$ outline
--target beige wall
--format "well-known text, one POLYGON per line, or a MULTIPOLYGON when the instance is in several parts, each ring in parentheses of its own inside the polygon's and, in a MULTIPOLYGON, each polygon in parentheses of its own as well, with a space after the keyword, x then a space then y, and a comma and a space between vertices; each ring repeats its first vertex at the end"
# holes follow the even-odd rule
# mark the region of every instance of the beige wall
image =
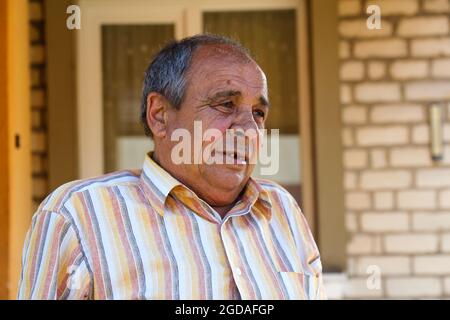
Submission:
POLYGON ((397 298, 450 297, 450 106, 444 109, 444 123, 445 155, 442 161, 432 162, 430 158, 428 112, 429 104, 433 101, 444 102, 449 105, 450 97, 450 0, 396 0, 380 1, 340 0, 339 9, 341 102, 344 171, 346 202, 346 225, 351 237, 347 247, 349 280, 346 297, 378 297, 397 298), (382 17, 382 30, 369 30, 366 26, 366 9, 368 4, 380 4, 382 17), (372 265, 378 266, 382 275, 381 290, 370 290, 367 286, 367 268, 372 265))

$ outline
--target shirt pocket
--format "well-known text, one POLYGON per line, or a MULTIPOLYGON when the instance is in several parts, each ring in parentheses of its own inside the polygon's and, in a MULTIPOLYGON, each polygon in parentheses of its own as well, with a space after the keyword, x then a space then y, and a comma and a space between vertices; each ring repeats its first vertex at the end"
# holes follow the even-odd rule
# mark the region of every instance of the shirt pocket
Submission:
POLYGON ((281 281, 282 281, 288 295, 287 299, 292 300, 304 300, 317 299, 320 284, 319 277, 313 274, 307 274, 299 272, 291 272, 279 271, 278 273, 281 281))

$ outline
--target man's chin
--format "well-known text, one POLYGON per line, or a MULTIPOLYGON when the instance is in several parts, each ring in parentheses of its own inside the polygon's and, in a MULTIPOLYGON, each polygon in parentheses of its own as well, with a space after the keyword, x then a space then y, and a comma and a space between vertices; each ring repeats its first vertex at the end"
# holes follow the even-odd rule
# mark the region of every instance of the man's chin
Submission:
POLYGON ((248 169, 249 169, 247 165, 225 164, 219 165, 212 165, 207 168, 204 173, 204 177, 208 179, 211 184, 222 190, 231 192, 235 192, 237 188, 241 188, 247 181, 249 176, 248 173, 248 169))

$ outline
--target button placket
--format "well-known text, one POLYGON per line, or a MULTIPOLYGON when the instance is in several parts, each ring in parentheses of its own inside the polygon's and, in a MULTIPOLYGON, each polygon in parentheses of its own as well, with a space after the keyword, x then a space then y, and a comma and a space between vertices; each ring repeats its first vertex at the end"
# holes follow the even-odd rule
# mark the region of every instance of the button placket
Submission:
POLYGON ((220 227, 220 233, 223 245, 224 245, 226 255, 233 275, 233 279, 235 283, 240 295, 243 298, 245 295, 245 291, 242 289, 245 288, 244 283, 242 282, 246 280, 242 277, 243 273, 241 263, 232 258, 237 256, 237 254, 233 255, 233 251, 237 253, 237 248, 234 248, 229 235, 226 229, 230 228, 227 223, 234 216, 227 216, 223 221, 220 227))

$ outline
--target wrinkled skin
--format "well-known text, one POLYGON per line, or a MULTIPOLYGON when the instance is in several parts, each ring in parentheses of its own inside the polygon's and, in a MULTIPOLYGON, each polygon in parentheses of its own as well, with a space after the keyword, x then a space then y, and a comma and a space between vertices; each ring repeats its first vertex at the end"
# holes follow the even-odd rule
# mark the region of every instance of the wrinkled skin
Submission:
MULTIPOLYGON (((234 54, 232 49, 221 46, 201 46, 195 53, 187 77, 188 81, 182 105, 177 109, 170 105, 166 99, 157 93, 150 93, 147 98, 147 121, 153 133, 155 144, 154 158, 164 169, 181 182, 190 188, 201 198, 213 207, 223 217, 235 203, 246 184, 254 168, 254 162, 249 163, 248 158, 253 156, 246 153, 247 162, 241 163, 207 164, 203 162, 196 164, 174 164, 171 158, 171 150, 179 141, 171 141, 171 134, 178 128, 186 128, 194 138, 194 121, 201 121, 203 131, 209 128, 218 129, 224 136, 227 129, 244 130, 251 129, 259 133, 264 126, 268 111, 268 97, 266 77, 255 61, 245 61, 234 54)), ((202 157, 192 148, 192 159, 202 157)), ((210 141, 200 143, 203 151, 210 141)), ((251 140, 256 137, 246 137, 251 140)), ((226 158, 221 152, 220 156, 226 158)))

